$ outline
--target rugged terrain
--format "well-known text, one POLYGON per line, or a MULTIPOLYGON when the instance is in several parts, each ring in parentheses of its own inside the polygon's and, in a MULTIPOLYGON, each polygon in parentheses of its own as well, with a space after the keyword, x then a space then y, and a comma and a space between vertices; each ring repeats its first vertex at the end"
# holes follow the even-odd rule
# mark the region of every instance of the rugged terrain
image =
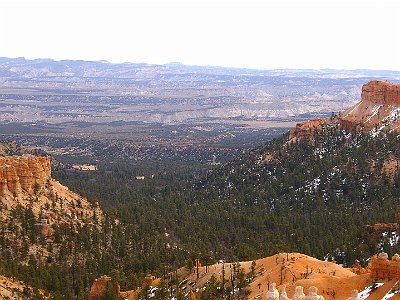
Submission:
MULTIPOLYGON (((270 287, 274 284, 280 293, 285 291, 290 298, 294 295, 297 287, 301 286, 307 296, 311 287, 316 287, 319 295, 328 300, 339 299, 350 299, 355 291, 359 298, 351 300, 364 299, 374 300, 389 299, 398 299, 400 295, 399 290, 400 269, 399 256, 395 255, 392 260, 388 260, 387 254, 383 253, 372 258, 368 267, 362 268, 357 261, 353 268, 345 268, 332 262, 322 261, 300 253, 280 253, 272 256, 252 261, 229 263, 221 262, 207 266, 200 266, 192 269, 185 267, 169 274, 163 279, 148 275, 142 287, 136 291, 118 292, 129 300, 144 299, 170 299, 184 296, 190 299, 218 299, 224 295, 231 294, 232 299, 243 299, 243 294, 249 299, 265 299, 270 287), (232 294, 232 286, 235 286, 235 292, 232 294)), ((112 282, 110 277, 102 277, 92 286, 90 300, 95 300, 104 295, 107 289, 113 289, 112 285, 107 286, 107 282, 112 282)))
MULTIPOLYGON (((212 300, 222 291, 219 283, 227 277, 225 299, 229 290, 235 292, 236 298, 244 299, 248 293, 255 298, 268 286, 268 273, 281 290, 285 282, 290 296, 295 282, 307 287, 314 284, 329 300, 338 294, 349 297, 353 288, 367 292, 375 287, 375 278, 386 282, 376 290, 379 299, 396 287, 391 276, 396 276, 398 259, 394 254, 399 252, 398 203, 400 192, 400 175, 398 166, 400 142, 397 132, 390 129, 360 126, 358 117, 348 112, 326 118, 314 131, 300 129, 265 144, 225 164, 206 164, 199 169, 182 165, 165 168, 157 164, 147 168, 138 168, 133 161, 99 162, 98 168, 89 170, 57 168, 55 174, 61 182, 88 199, 88 211, 97 211, 96 200, 110 212, 102 218, 96 213, 86 213, 85 205, 68 190, 47 177, 48 164, 30 155, 9 157, 11 151, 19 152, 18 147, 9 144, 5 149, 3 180, 4 193, 1 250, 2 257, 0 268, 4 274, 22 279, 36 289, 43 288, 56 299, 87 299, 90 285, 103 274, 110 275, 95 283, 95 287, 105 280, 125 291, 136 290, 140 298, 155 294, 154 285, 159 284, 159 290, 169 293, 156 278, 162 278, 177 292, 187 293, 193 287, 201 289, 209 281, 204 292, 212 300), (363 273, 372 256, 383 251, 388 252, 391 261, 380 255, 381 263, 367 275, 363 273), (340 125, 347 114, 357 120, 350 126, 340 125), (28 166, 30 158, 36 160, 42 168, 28 166), (7 205, 10 201, 23 201, 10 210, 7 205), (240 265, 221 261, 241 261, 240 265), (223 265, 227 276, 221 278, 223 265), (20 165, 28 170, 19 172, 20 165), (357 259, 355 270, 346 269, 354 266, 357 259), (248 275, 253 268, 255 275, 248 275), (215 277, 210 276, 214 268, 215 277)), ((361 97, 363 103, 371 94, 372 107, 393 87, 383 81, 366 84, 361 97)))
MULTIPOLYGON (((0 290, 2 299, 41 299, 45 297, 55 297, 54 287, 38 282, 44 282, 51 268, 62 276, 61 266, 66 269, 80 261, 70 253, 76 248, 73 236, 81 234, 83 230, 100 231, 104 223, 104 214, 97 203, 91 203, 86 199, 71 191, 51 177, 51 165, 49 156, 35 156, 31 154, 0 156, 0 235, 1 249, 0 272, 11 277, 26 281, 22 283, 4 277, 2 286, 0 290)), ((5 143, 1 146, 9 154, 19 154, 22 148, 9 143, 5 143)), ((55 275, 52 280, 56 279, 55 275)))
POLYGON ((314 139, 316 134, 333 127, 346 130, 348 132, 356 131, 359 132, 386 132, 399 131, 400 123, 400 85, 393 84, 385 81, 372 81, 362 86, 361 101, 337 115, 332 115, 330 118, 318 119, 298 124, 295 128, 291 130, 289 139, 293 140, 303 138, 314 139))
MULTIPOLYGON (((288 135, 271 142, 233 162, 212 170, 190 187, 188 192, 181 191, 179 204, 175 208, 167 195, 154 194, 152 199, 163 199, 152 204, 153 215, 159 213, 163 222, 161 227, 166 236, 172 237, 187 249, 193 247, 201 261, 211 265, 199 268, 199 279, 197 275, 196 261, 188 267, 164 275, 165 283, 148 275, 142 289, 132 294, 131 298, 163 298, 182 293, 193 300, 201 289, 211 300, 220 298, 222 286, 226 287, 225 298, 232 290, 230 281, 235 277, 233 287, 237 299, 243 299, 248 292, 251 299, 259 299, 261 294, 265 296, 269 282, 276 282, 281 290, 286 283, 288 295, 293 296, 294 286, 301 285, 305 287, 316 286, 326 299, 346 299, 350 297, 353 289, 357 289, 363 299, 398 299, 399 257, 393 254, 399 252, 398 211, 399 180, 398 151, 400 142, 397 132, 390 129, 389 121, 385 123, 388 127, 381 128, 371 124, 363 125, 359 120, 367 120, 374 113, 366 108, 357 115, 349 113, 352 109, 325 119, 301 124, 288 135), (295 253, 274 255, 263 259, 255 260, 255 269, 260 268, 256 276, 250 280, 252 258, 281 253, 283 249, 306 253, 317 258, 295 253), (241 261, 241 267, 235 264, 214 264, 215 258, 231 261, 241 261), (222 277, 222 265, 227 265, 225 286, 222 277), (388 251, 391 261, 384 255, 370 257, 382 251, 388 251), (168 215, 161 214, 163 205, 169 206, 168 215), (317 124, 313 130, 306 126, 313 122, 317 124), (249 286, 239 281, 248 278, 249 286), (356 121, 350 123, 349 115, 356 121)), ((360 103, 370 101, 367 106, 382 105, 383 111, 387 111, 377 122, 381 123, 390 113, 384 105, 391 105, 392 111, 397 109, 396 102, 381 102, 397 90, 397 86, 384 82, 374 81, 364 85, 360 103)), ((164 267, 171 272, 171 262, 164 267)))
POLYGON ((9 213, 19 206, 25 208, 30 207, 36 219, 40 219, 47 224, 66 222, 76 225, 91 224, 96 218, 99 223, 103 219, 102 212, 98 206, 94 206, 85 199, 69 190, 51 177, 51 171, 50 158, 46 157, 29 155, 21 156, 0 156, 0 198, 2 205, 2 216, 6 219, 9 217, 9 213))
POLYGON ((40 147, 55 155, 80 157, 84 156, 94 159, 156 159, 166 153, 174 153, 165 158, 170 160, 180 157, 188 162, 195 151, 202 153, 196 159, 211 160, 213 153, 231 160, 233 152, 252 148, 283 133, 298 122, 344 110, 357 101, 363 83, 377 78, 395 81, 400 81, 400 72, 357 70, 352 71, 338 70, 258 70, 187 66, 179 64, 158 65, 77 61, 55 61, 48 59, 28 60, 21 58, 0 58, 0 134, 2 139, 16 140, 21 144, 40 147))

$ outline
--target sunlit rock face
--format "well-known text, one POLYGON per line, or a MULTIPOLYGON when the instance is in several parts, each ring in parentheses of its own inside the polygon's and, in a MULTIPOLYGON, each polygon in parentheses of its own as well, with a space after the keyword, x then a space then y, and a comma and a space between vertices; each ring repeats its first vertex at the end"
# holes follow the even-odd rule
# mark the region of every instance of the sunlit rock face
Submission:
POLYGON ((360 102, 344 111, 329 118, 313 120, 297 124, 295 128, 291 129, 289 136, 289 141, 298 141, 303 139, 314 140, 315 136, 325 131, 334 129, 343 130, 350 132, 355 132, 382 131, 386 132, 395 131, 400 131, 400 85, 393 84, 385 81, 379 81, 375 80, 363 85, 360 102))
POLYGON ((30 194, 36 190, 34 189, 40 189, 44 187, 46 183, 51 177, 51 172, 50 159, 47 157, 39 157, 31 155, 24 155, 22 156, 6 156, 0 157, 0 197, 5 198, 13 196, 14 197, 19 195, 25 192, 30 194))
POLYGON ((377 81, 372 81, 362 86, 362 101, 379 104, 388 105, 400 105, 400 85, 392 84, 388 82, 375 80, 377 81))

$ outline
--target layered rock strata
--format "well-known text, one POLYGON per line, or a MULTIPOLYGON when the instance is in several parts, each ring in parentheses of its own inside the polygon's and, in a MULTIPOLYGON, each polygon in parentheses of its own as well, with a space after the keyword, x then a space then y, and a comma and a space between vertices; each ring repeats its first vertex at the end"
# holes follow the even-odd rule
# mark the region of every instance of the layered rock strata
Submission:
POLYGON ((51 169, 49 157, 39 157, 31 155, 24 155, 22 156, 6 156, 0 157, 0 197, 17 196, 25 192, 31 194, 37 189, 41 189, 51 177, 51 169))

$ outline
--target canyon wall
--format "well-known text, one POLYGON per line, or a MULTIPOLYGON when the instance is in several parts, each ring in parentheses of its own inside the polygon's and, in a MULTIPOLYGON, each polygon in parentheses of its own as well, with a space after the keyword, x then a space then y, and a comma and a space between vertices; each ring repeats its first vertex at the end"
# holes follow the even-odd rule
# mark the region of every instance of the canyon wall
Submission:
POLYGON ((0 156, 0 197, 18 196, 25 192, 30 193, 34 192, 36 188, 40 189, 44 187, 45 183, 51 178, 51 172, 50 159, 43 156, 39 157, 31 155, 24 155, 22 156, 0 156))

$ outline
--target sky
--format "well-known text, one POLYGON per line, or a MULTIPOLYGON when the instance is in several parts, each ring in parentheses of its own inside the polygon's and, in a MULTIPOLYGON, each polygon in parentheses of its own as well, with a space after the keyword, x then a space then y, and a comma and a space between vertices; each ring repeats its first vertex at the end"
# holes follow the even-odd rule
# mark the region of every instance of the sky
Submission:
POLYGON ((183 1, 136 1, 60 0, 42 1, 0 0, 0 57, 51 58, 57 60, 65 59, 104 60, 112 62, 142 62, 156 64, 179 62, 189 65, 206 65, 263 69, 294 68, 319 69, 323 68, 344 69, 380 69, 400 71, 400 1, 396 0, 321 0, 317 1, 291 0, 227 1, 223 0, 183 1))

